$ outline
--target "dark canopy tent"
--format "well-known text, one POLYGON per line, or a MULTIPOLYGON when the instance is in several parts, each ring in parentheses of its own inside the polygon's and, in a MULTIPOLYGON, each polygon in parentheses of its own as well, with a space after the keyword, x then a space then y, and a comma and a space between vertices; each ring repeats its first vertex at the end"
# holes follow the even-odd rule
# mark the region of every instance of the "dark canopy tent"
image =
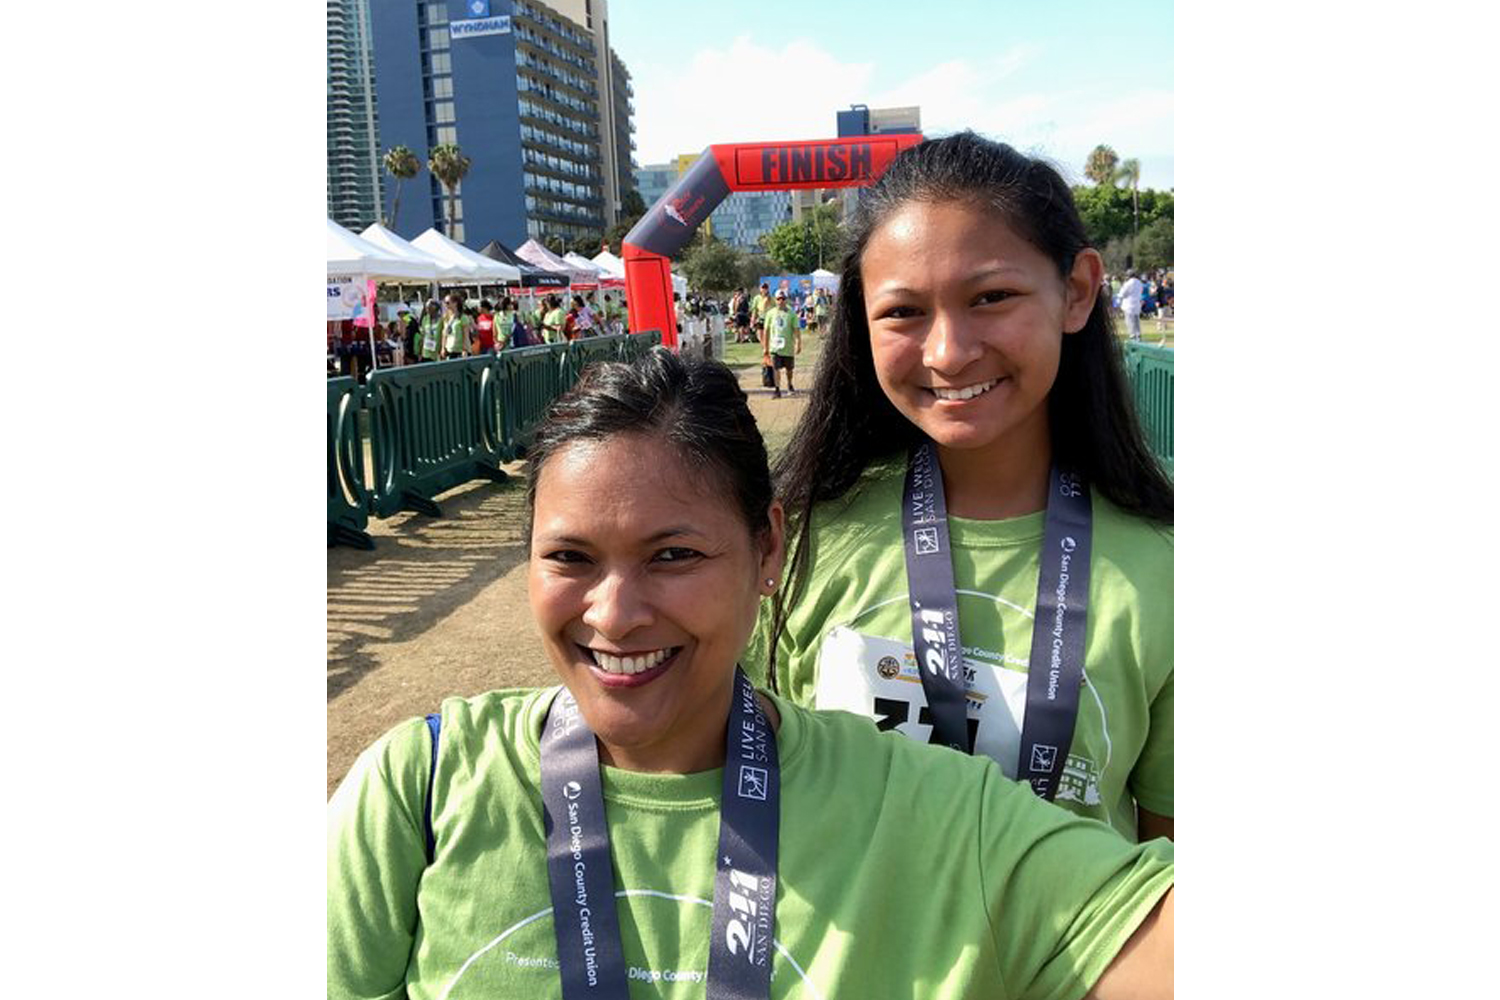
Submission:
POLYGON ((569 284, 568 276, 540 268, 519 257, 497 241, 492 240, 478 252, 485 256, 517 267, 521 272, 521 287, 566 288, 569 284))

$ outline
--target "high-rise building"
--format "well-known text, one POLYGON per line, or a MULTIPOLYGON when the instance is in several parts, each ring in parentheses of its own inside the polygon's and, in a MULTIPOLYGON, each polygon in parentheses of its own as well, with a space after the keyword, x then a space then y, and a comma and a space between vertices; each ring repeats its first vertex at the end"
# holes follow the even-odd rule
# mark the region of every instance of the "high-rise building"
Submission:
MULTIPOLYGON (((425 164, 432 146, 455 142, 472 161, 468 172, 457 186, 452 236, 475 249, 493 238, 513 247, 529 238, 561 237, 567 243, 598 241, 616 218, 624 195, 618 163, 630 161, 632 123, 628 90, 622 102, 617 89, 629 86, 628 70, 608 47, 607 0, 382 0, 370 10, 376 85, 380 97, 379 148, 407 144, 425 164)), ((448 192, 426 169, 412 184, 427 196, 404 197, 395 230, 409 237, 432 225, 448 233, 448 192)))
POLYGON ((774 228, 790 220, 792 215, 792 191, 768 191, 764 192, 733 192, 709 215, 715 235, 725 242, 747 251, 762 252, 760 238, 774 228))
POLYGON ((680 177, 677 161, 658 164, 647 164, 636 169, 634 175, 637 189, 648 209, 658 201, 680 177))
POLYGON ((381 218, 381 153, 378 143, 376 108, 368 4, 367 0, 327 0, 327 204, 329 217, 345 227, 358 231, 381 218))
MULTIPOLYGON (((872 109, 863 104, 854 104, 846 111, 836 112, 837 136, 840 138, 891 133, 921 133, 920 106, 872 109)), ((843 189, 840 200, 846 218, 851 214, 858 200, 859 188, 843 189)), ((803 205, 799 205, 797 213, 799 219, 803 205)), ((821 197, 822 192, 813 192, 821 197)))

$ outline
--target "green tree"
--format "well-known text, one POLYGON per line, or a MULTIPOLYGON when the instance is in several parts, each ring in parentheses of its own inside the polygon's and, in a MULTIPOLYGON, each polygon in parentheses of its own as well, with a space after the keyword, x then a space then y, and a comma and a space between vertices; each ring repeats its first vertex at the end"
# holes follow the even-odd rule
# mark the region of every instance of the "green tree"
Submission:
POLYGON ((429 155, 428 168, 444 186, 448 195, 448 234, 450 239, 456 239, 456 201, 457 187, 470 168, 472 162, 455 143, 444 143, 433 147, 429 155))
POLYGON ((732 246, 715 238, 694 246, 684 258, 681 271, 694 289, 716 294, 727 293, 739 287, 743 264, 743 254, 732 246))
POLYGON ((603 241, 614 251, 622 243, 625 237, 644 215, 648 208, 637 190, 633 188, 623 194, 621 208, 616 224, 605 231, 603 241))
POLYGON ((761 243, 778 270, 788 273, 807 273, 816 267, 817 254, 811 227, 799 221, 791 221, 778 226, 761 236, 761 243))
POLYGON ((1173 253, 1174 225, 1171 217, 1159 217, 1146 225, 1139 234, 1136 251, 1136 263, 1143 269, 1171 268, 1174 264, 1173 253))
POLYGON ((386 225, 394 230, 397 225, 401 181, 416 177, 421 167, 420 160, 410 148, 404 145, 397 145, 386 152, 383 158, 384 168, 395 180, 392 209, 386 225))
POLYGON ((1084 175, 1097 186, 1112 186, 1116 179, 1116 168, 1119 161, 1118 155, 1110 146, 1101 144, 1095 147, 1089 155, 1084 168, 1084 175))
POLYGON ((774 262, 765 254, 756 252, 744 255, 742 261, 739 274, 739 281, 736 287, 741 287, 753 294, 758 288, 758 284, 762 276, 772 274, 776 269, 774 262))
POLYGON ((1074 200, 1087 234, 1090 244, 1101 249, 1114 239, 1129 235, 1131 231, 1131 211, 1129 194, 1111 185, 1096 186, 1081 186, 1073 189, 1074 200))
POLYGON ((574 252, 591 259, 599 252, 601 237, 596 234, 590 233, 575 238, 567 243, 565 252, 574 252))
POLYGON ((786 273, 809 273, 827 263, 837 265, 843 236, 837 205, 829 203, 817 206, 800 221, 790 221, 774 228, 762 237, 762 244, 775 264, 786 273))

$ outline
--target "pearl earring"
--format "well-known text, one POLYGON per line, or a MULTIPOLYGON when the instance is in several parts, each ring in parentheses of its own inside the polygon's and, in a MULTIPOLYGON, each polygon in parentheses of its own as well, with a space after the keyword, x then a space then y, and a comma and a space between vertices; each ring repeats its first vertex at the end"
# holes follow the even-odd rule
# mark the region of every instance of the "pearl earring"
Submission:
POLYGON ((774 589, 776 585, 775 579, 771 578, 767 578, 765 582, 767 587, 774 589))

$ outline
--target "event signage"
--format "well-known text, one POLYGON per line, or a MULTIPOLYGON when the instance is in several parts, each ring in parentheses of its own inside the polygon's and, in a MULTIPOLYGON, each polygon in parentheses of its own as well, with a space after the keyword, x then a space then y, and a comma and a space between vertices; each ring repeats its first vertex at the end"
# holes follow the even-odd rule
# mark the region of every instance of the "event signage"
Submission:
POLYGON ((466 6, 468 13, 471 18, 486 18, 490 17, 490 5, 489 0, 466 0, 466 6))
POLYGON ((834 139, 711 145, 624 237, 621 248, 630 307, 631 331, 661 330, 663 345, 675 348, 677 324, 669 259, 690 241, 699 225, 731 192, 851 187, 866 186, 876 179, 902 150, 924 141, 920 132, 883 135, 845 137, 834 139))
POLYGON ((362 313, 364 298, 362 280, 358 277, 349 277, 329 278, 327 282, 328 294, 328 306, 327 317, 328 321, 356 319, 362 313))
POLYGON ((511 33, 511 17, 507 15, 498 16, 451 21, 449 25, 450 35, 453 39, 511 33))

